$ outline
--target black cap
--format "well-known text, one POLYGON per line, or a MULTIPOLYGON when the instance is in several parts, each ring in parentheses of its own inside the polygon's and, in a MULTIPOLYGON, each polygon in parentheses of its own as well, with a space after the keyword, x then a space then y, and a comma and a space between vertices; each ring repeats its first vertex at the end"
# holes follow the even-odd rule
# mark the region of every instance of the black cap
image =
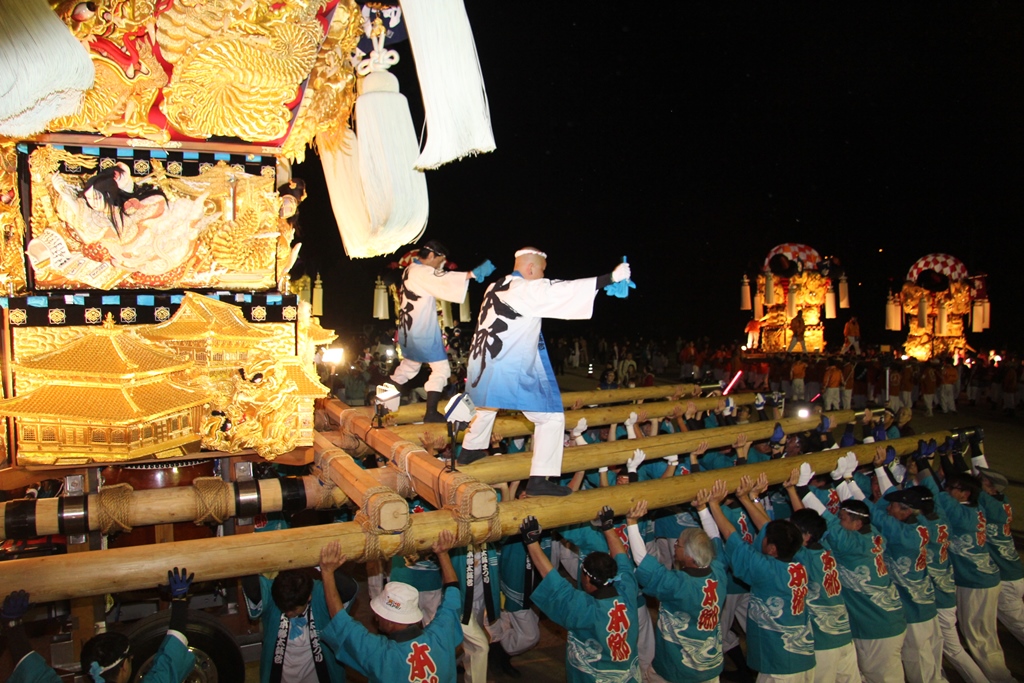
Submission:
POLYGON ((909 488, 896 490, 886 494, 884 498, 886 501, 903 504, 911 508, 924 511, 921 509, 925 504, 933 501, 932 495, 927 488, 919 486, 909 488))
POLYGON ((421 250, 428 250, 434 253, 448 258, 450 253, 447 247, 437 240, 429 240, 421 245, 421 250))

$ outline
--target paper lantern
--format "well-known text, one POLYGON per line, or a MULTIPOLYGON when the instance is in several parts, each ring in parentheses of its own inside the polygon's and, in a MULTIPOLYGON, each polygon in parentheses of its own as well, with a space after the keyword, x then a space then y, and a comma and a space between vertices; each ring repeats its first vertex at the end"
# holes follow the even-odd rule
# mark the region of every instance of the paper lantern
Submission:
POLYGON ((849 288, 846 276, 842 274, 839 281, 839 308, 846 309, 850 307, 849 295, 849 288))
POLYGON ((947 306, 945 302, 940 302, 938 306, 937 335, 942 336, 946 336, 948 333, 948 317, 947 306))
POLYGON ((442 318, 442 327, 446 329, 453 327, 453 316, 450 302, 441 300, 440 303, 442 318))
POLYGON ((387 290, 382 279, 378 276, 375 285, 373 304, 373 319, 384 320, 389 319, 388 306, 388 297, 387 290))
POLYGON ((317 316, 323 315, 323 294, 322 281, 319 273, 317 273, 312 294, 312 315, 317 316))
POLYGON ((741 301, 740 310, 746 311, 752 309, 751 298, 751 290, 749 278, 744 274, 741 281, 741 301))
POLYGON ((770 306, 775 305, 774 286, 773 276, 770 270, 765 270, 765 294, 764 299, 765 305, 770 306))
POLYGON ((472 314, 470 305, 469 292, 467 291, 464 301, 460 305, 460 314, 459 318, 461 323, 472 322, 472 314))
POLYGON ((900 306, 890 293, 886 303, 886 330, 899 331, 901 327, 902 318, 900 306))
POLYGON ((985 329, 984 322, 984 303, 980 300, 975 300, 972 305, 972 332, 979 333, 985 329))
POLYGON ((836 293, 830 290, 825 294, 825 315, 826 319, 836 319, 836 293))

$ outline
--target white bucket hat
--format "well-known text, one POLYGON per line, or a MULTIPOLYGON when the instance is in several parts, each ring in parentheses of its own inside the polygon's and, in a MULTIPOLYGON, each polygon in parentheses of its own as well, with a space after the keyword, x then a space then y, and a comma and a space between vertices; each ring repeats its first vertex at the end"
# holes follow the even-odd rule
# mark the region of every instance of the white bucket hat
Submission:
POLYGON ((384 588, 371 602, 371 608, 377 615, 386 620, 401 624, 414 624, 423 621, 423 615, 418 604, 419 593, 417 589, 410 585, 400 582, 389 582, 384 588))

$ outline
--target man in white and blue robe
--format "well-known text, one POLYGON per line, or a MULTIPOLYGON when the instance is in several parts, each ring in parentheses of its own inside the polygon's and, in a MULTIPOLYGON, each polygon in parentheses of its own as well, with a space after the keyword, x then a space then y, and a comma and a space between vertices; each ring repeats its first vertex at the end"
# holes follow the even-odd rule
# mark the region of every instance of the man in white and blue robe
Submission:
POLYGON ((437 299, 459 304, 465 299, 469 279, 474 278, 480 282, 495 269, 489 260, 469 272, 448 271, 443 268, 449 253, 446 247, 436 240, 430 240, 423 245, 417 257, 404 271, 401 290, 398 333, 403 359, 389 379, 400 389, 419 374, 422 364, 426 363, 430 366, 431 372, 424 386, 427 400, 425 422, 444 422, 444 418, 436 408, 451 371, 437 319, 437 299))
POLYGON ((485 456, 498 408, 518 410, 535 425, 533 454, 530 477, 525 490, 528 495, 569 495, 569 489, 546 479, 560 476, 565 424, 561 396, 541 333, 542 318, 574 320, 591 318, 596 291, 606 285, 630 279, 628 263, 619 264, 612 273, 603 276, 566 281, 545 279, 546 254, 534 248, 527 247, 516 252, 515 271, 487 289, 481 308, 468 362, 467 393, 477 407, 477 412, 466 433, 459 462, 467 464, 485 456))

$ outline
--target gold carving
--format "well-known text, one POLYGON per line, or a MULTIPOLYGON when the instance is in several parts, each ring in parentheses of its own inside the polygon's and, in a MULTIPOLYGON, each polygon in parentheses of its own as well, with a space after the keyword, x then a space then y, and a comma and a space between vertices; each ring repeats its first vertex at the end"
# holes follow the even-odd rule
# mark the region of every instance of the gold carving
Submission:
POLYGON ((9 293, 20 294, 26 291, 26 273, 23 250, 25 231, 25 226, 21 211, 21 202, 17 174, 17 155, 15 142, 0 142, 0 293, 9 293))
POLYGON ((89 324, 97 324, 101 322, 102 318, 102 312, 100 308, 92 307, 85 310, 84 315, 85 322, 89 324))
POLYGON ((48 309, 48 319, 50 324, 57 325, 62 324, 66 322, 66 313, 64 309, 48 309))
POLYGON ((15 325, 22 325, 27 323, 27 311, 24 309, 16 308, 10 310, 9 315, 10 322, 15 325))

